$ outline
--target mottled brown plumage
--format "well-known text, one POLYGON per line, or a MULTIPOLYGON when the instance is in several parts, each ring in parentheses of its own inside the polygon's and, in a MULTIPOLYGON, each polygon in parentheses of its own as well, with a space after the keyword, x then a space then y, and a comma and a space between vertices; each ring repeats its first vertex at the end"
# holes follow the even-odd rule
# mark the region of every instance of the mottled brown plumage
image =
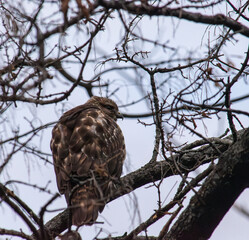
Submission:
POLYGON ((51 148, 53 155, 57 184, 60 193, 65 195, 68 204, 72 209, 72 224, 79 226, 85 224, 90 225, 94 223, 98 216, 98 212, 102 211, 109 194, 112 182, 119 178, 121 174, 123 162, 125 158, 125 146, 123 134, 116 122, 117 118, 121 117, 116 103, 109 99, 95 96, 82 105, 78 106, 63 114, 59 121, 55 126, 52 133, 51 148))

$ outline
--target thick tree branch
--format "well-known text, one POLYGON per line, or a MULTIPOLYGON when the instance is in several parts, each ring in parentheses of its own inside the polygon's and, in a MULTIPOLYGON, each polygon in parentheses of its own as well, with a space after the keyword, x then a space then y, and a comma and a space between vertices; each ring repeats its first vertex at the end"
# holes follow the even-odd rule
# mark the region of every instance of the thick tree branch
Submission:
MULTIPOLYGON (((113 195, 110 197, 109 202, 133 191, 134 190, 147 184, 153 182, 178 174, 178 168, 183 172, 187 172, 192 171, 202 164, 212 161, 218 157, 217 153, 214 149, 209 146, 205 145, 197 150, 192 151, 190 150, 183 151, 183 153, 174 155, 170 159, 169 157, 169 162, 164 161, 156 162, 150 162, 144 166, 137 170, 121 178, 120 183, 117 183, 113 191, 113 195), (171 163, 173 157, 178 164, 177 169, 175 165, 171 163)), ((45 225, 45 229, 49 231, 53 236, 56 236, 67 228, 68 216, 68 210, 65 211, 56 216, 52 219, 45 225)), ((222 140, 218 141, 215 137, 208 140, 212 141, 221 152, 226 151, 232 141, 232 137, 228 136, 227 138, 223 139, 223 145, 222 140)), ((240 137, 245 130, 240 130, 242 131, 238 131, 238 137, 240 137)), ((249 135, 248 140, 249 142, 249 135)))
POLYGON ((179 240, 196 239, 208 239, 224 216, 245 188, 249 187, 249 128, 243 134, 239 140, 220 156, 219 161, 212 173, 207 178, 197 194, 193 196, 187 208, 180 216, 178 220, 174 225, 169 233, 165 235, 163 239, 171 240, 175 239, 179 240))

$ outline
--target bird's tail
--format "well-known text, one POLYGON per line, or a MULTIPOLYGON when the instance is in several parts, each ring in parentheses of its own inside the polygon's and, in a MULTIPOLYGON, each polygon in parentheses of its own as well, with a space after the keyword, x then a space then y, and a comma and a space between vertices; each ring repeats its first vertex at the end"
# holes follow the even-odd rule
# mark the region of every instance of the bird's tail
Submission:
POLYGON ((71 208, 72 220, 72 224, 77 226, 86 225, 92 225, 96 220, 98 216, 98 212, 102 211, 104 207, 104 203, 95 191, 96 190, 92 187, 86 186, 81 186, 79 187, 73 191, 71 198, 71 208))

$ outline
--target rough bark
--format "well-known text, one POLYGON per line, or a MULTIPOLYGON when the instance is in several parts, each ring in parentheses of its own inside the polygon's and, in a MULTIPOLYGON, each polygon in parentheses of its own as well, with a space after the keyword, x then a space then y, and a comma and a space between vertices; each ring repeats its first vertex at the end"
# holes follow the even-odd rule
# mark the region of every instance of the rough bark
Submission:
POLYGON ((208 239, 211 235, 224 216, 245 188, 247 188, 249 184, 249 129, 247 129, 239 140, 220 156, 218 163, 211 174, 207 178, 202 186, 197 193, 192 198, 189 205, 181 215, 171 229, 169 233, 165 235, 163 239, 171 240, 175 239, 179 240, 208 239))

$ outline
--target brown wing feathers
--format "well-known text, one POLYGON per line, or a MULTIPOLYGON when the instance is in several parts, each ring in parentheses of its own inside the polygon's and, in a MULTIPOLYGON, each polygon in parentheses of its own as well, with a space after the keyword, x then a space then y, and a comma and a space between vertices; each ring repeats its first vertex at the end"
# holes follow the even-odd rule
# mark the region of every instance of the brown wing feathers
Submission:
POLYGON ((72 223, 78 226, 85 224, 92 224, 97 218, 98 212, 103 210, 106 199, 108 195, 108 186, 110 182, 121 175, 123 162, 125 157, 125 147, 123 135, 119 127, 115 121, 120 115, 116 104, 110 99, 97 97, 92 97, 87 103, 70 110, 64 114, 54 128, 52 134, 51 147, 53 154, 54 164, 58 188, 61 194, 65 194, 68 204, 72 206, 72 223))

